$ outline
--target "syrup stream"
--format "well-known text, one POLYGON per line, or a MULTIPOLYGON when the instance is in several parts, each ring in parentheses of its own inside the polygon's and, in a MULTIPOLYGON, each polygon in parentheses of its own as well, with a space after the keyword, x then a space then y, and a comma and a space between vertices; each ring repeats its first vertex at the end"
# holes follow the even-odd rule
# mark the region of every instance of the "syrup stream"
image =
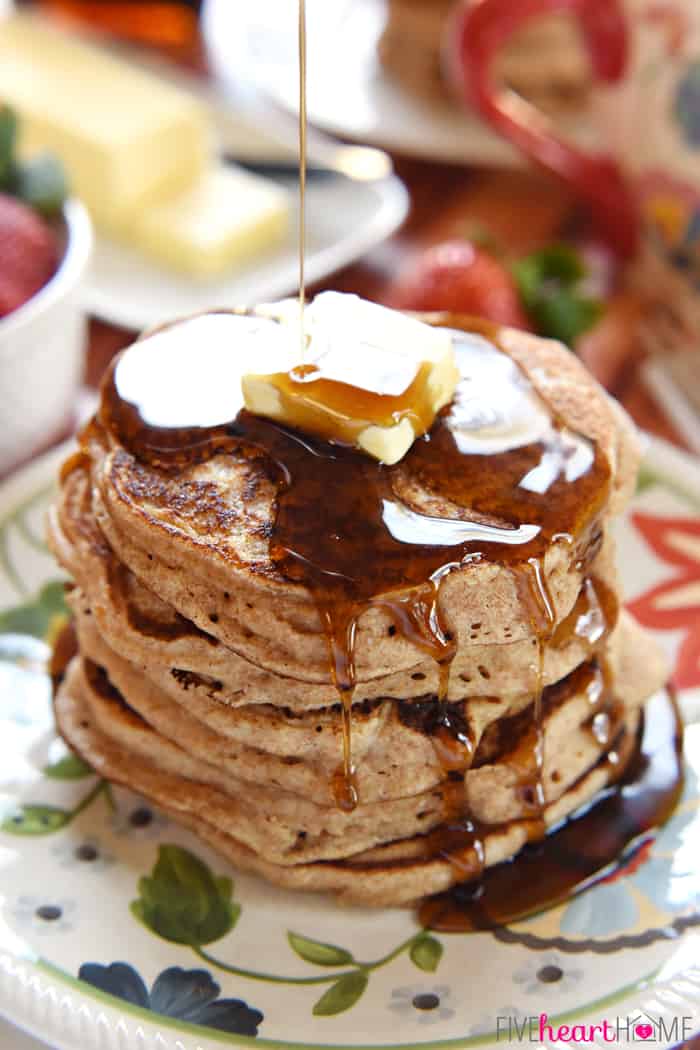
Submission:
POLYGON ((306 347, 305 328, 304 320, 306 300, 305 273, 306 215, 307 138, 307 42, 306 19, 306 0, 298 0, 299 4, 298 38, 299 58, 299 264, 300 345, 300 365, 304 364, 306 347))

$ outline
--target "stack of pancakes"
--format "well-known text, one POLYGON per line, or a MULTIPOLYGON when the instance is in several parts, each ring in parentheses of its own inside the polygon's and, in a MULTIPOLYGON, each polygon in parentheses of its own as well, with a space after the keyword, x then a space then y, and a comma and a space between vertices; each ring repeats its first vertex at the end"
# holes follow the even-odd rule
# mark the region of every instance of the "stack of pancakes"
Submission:
MULTIPOLYGON (((553 114, 583 105, 591 84, 590 67, 572 20, 565 15, 551 14, 537 19, 516 34, 498 60, 497 76, 515 91, 545 110, 553 114)), ((455 101, 456 97, 447 70, 446 54, 453 15, 460 6, 458 0, 389 0, 387 20, 379 45, 380 60, 387 72, 411 92, 433 102, 455 101)))
MULTIPOLYGON (((553 614, 546 635, 536 621, 516 563, 470 557, 440 583, 439 612, 455 644, 446 695, 439 700, 440 667, 396 622, 382 603, 369 606, 358 619, 355 653, 357 684, 351 701, 352 754, 359 805, 339 808, 333 786, 343 756, 343 722, 317 602, 307 587, 281 576, 273 555, 278 491, 256 457, 228 449, 173 472, 148 464, 96 418, 81 436, 81 450, 63 468, 59 497, 49 516, 50 545, 75 582, 69 594, 80 647, 56 696, 57 723, 67 742, 103 776, 139 791, 238 865, 282 886, 331 891, 348 900, 379 905, 404 904, 478 876, 483 868, 501 862, 619 778, 635 749, 643 702, 663 683, 664 665, 647 636, 618 608, 612 518, 623 508, 634 486, 638 457, 635 433, 624 415, 564 347, 503 329, 498 344, 563 425, 590 441, 606 470, 605 500, 580 536, 553 537, 537 568, 553 614), (450 745, 469 740, 470 761, 450 762, 450 745), (472 829, 455 849, 454 824, 472 829)), ((397 471, 403 498, 416 512, 468 517, 468 507, 448 513, 438 491, 422 490, 409 453, 397 471)), ((308 506, 310 524, 319 509, 308 506)))

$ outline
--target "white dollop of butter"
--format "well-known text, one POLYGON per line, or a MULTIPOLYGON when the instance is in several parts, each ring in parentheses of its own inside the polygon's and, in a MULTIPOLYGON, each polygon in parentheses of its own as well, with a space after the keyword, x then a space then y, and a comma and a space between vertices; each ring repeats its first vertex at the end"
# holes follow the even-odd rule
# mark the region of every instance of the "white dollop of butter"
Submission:
POLYGON ((429 429, 437 413, 452 399, 460 378, 451 335, 446 329, 433 327, 401 313, 348 294, 329 292, 322 293, 303 311, 304 337, 302 346, 299 303, 296 299, 258 307, 256 314, 277 319, 290 338, 263 342, 252 359, 256 370, 244 373, 241 386, 247 410, 314 433, 337 443, 352 444, 383 463, 394 464, 404 456, 417 436, 429 429))

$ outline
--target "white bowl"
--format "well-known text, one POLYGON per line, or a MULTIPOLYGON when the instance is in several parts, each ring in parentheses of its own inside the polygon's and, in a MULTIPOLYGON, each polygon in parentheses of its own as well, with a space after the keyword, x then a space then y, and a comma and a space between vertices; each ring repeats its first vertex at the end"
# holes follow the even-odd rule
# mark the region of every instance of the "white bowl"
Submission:
POLYGON ((0 320, 0 475, 29 456, 54 435, 58 436, 69 423, 82 377, 86 331, 86 316, 81 306, 80 287, 90 259, 93 238, 91 222, 83 205, 75 199, 64 204, 65 247, 63 257, 55 274, 36 294, 19 308, 0 320))

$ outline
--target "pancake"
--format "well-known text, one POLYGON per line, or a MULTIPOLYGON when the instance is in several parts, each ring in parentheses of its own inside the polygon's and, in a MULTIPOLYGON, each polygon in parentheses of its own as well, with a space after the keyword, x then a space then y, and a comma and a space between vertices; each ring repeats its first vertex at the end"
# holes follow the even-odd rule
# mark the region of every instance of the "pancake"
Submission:
MULTIPOLYGON (((387 841, 433 830, 445 820, 445 773, 435 761, 434 787, 419 791, 415 775, 402 782, 407 795, 391 799, 375 791, 376 802, 363 794, 388 773, 381 756, 373 769, 372 752, 364 756, 359 780, 360 804, 349 813, 336 808, 328 789, 328 771, 314 777, 309 763, 291 763, 289 777, 284 780, 284 762, 249 748, 235 748, 142 683, 114 660, 112 678, 85 659, 76 672, 83 706, 95 731, 124 748, 131 756, 131 767, 142 761, 216 790, 210 813, 222 830, 234 830, 237 838, 276 864, 292 864, 307 860, 329 860, 383 845, 387 841), (116 676, 129 689, 127 705, 115 687, 116 676)), ((543 765, 541 780, 545 803, 554 802, 594 764, 617 736, 623 722, 664 679, 664 665, 649 666, 643 680, 633 671, 646 649, 646 634, 630 621, 623 623, 620 671, 611 678, 609 699, 599 678, 587 665, 545 695, 542 724, 543 765), (605 740, 590 727, 595 714, 606 714, 611 724, 605 740)), ((473 767, 464 775, 464 788, 471 812, 486 825, 523 818, 530 814, 530 805, 520 786, 533 781, 533 749, 527 737, 533 718, 525 716, 525 730, 512 726, 488 758, 477 747, 473 767)), ((409 758, 392 753, 387 758, 413 774, 409 758)), ((130 777, 130 766, 117 779, 130 777)))
MULTIPOLYGON (((142 584, 132 572, 119 563, 97 527, 91 512, 89 481, 85 469, 75 469, 66 480, 58 502, 49 514, 49 540, 55 554, 80 587, 70 601, 77 616, 93 615, 107 644, 144 669, 162 688, 180 701, 184 690, 192 702, 197 696, 232 706, 263 703, 283 706, 298 711, 335 705, 338 694, 330 682, 322 685, 268 672, 221 644, 213 636, 197 627, 142 584)), ((543 685, 562 679, 581 662, 615 625, 617 617, 617 581, 611 537, 593 561, 572 622, 562 623, 544 652, 543 685)), ((521 697, 531 686, 535 656, 532 638, 500 645, 480 645, 472 642, 458 651, 451 668, 448 700, 482 696, 506 701, 521 697)), ((405 671, 357 682, 356 701, 389 697, 408 699, 438 692, 438 670, 434 660, 423 658, 405 671)))
MULTIPOLYGON (((342 759, 342 725, 338 708, 326 708, 306 716, 289 717, 269 704, 230 710, 211 700, 205 710, 183 692, 180 705, 173 706, 170 696, 104 643, 90 618, 77 618, 80 652, 107 672, 110 681, 129 702, 129 706, 160 733, 203 760, 253 784, 270 784, 323 805, 333 805, 332 778, 342 759)), ((359 705, 353 716, 353 757, 358 770, 356 778, 361 801, 367 803, 412 795, 439 785, 446 775, 431 737, 439 702, 434 697, 413 703, 385 700, 377 704, 359 705)), ((571 733, 593 717, 597 703, 606 701, 601 692, 609 688, 597 662, 585 665, 544 692, 544 704, 557 709, 557 718, 544 717, 543 730, 550 752, 567 765, 567 749, 577 750, 577 763, 594 760, 601 744, 586 731, 577 737, 571 733)), ((471 739, 477 765, 503 748, 501 727, 508 723, 508 738, 519 740, 519 757, 514 753, 509 765, 522 770, 533 753, 529 734, 532 730, 531 698, 525 694, 521 703, 509 708, 497 700, 467 701, 450 705, 450 720, 471 739)), ((643 643, 640 630, 626 617, 602 656, 608 680, 617 680, 617 667, 628 646, 643 643)), ((638 704, 645 696, 649 678, 657 686, 658 663, 651 661, 631 700, 638 704)), ((472 795, 487 778, 473 768, 466 776, 472 795)), ((571 778, 557 771, 557 782, 565 786, 571 778)))
MULTIPOLYGON (((84 697, 87 685, 80 660, 75 658, 55 700, 57 724, 70 745, 103 776, 138 791, 197 834, 243 870, 256 872, 277 885, 298 889, 330 891, 346 901, 382 906, 406 905, 427 894, 437 893, 480 872, 476 857, 461 856, 459 873, 448 860, 424 855, 430 848, 430 837, 423 834, 402 840, 392 839, 383 847, 347 854, 344 861, 313 863, 278 864, 269 859, 268 835, 272 822, 266 822, 257 838, 264 844, 265 853, 258 852, 241 838, 246 829, 230 796, 204 782, 187 777, 185 754, 173 745, 172 768, 155 764, 156 735, 132 714, 134 735, 144 735, 143 748, 135 753, 131 739, 128 746, 106 735, 93 725, 91 710, 84 697)), ((619 776, 633 751, 639 712, 631 710, 616 743, 617 765, 604 761, 595 765, 558 798, 544 808, 544 823, 550 828, 619 776)), ((517 853, 529 838, 528 820, 499 826, 486 833, 483 840, 486 867, 491 866, 517 853)), ((250 792, 246 802, 251 803, 255 793, 250 792)))
MULTIPOLYGON (((97 427, 88 442, 93 512, 99 528, 117 557, 148 587, 186 618, 249 661, 280 675, 315 682, 328 681, 328 653, 318 606, 308 587, 282 576, 272 557, 270 539, 274 523, 276 490, 262 461, 247 450, 232 450, 170 476, 142 462, 97 427)), ((598 466, 607 480, 596 489, 596 506, 578 508, 585 520, 575 538, 554 537, 542 555, 540 573, 558 621, 564 618, 574 605, 611 514, 619 511, 632 491, 639 450, 631 426, 577 360, 562 346, 502 328, 497 333, 499 345, 518 365, 563 427, 595 443, 598 466)), ((474 643, 493 645, 533 637, 531 598, 523 584, 522 563, 501 564, 497 559, 466 560, 442 579, 438 599, 439 614, 460 650, 474 643)), ((354 663, 360 681, 409 669, 425 656, 396 626, 394 617, 379 603, 369 603, 357 620, 354 663)), ((400 503, 414 513, 458 521, 479 519, 472 508, 467 513, 438 491, 439 478, 428 489, 420 478, 433 453, 417 443, 391 476, 400 503)), ((496 523, 501 535, 512 527, 510 522, 496 523)), ((470 322, 450 317, 451 327, 470 322)))
MULTIPOLYGON (((283 758, 309 760, 329 769, 335 766, 341 753, 342 723, 338 702, 303 712, 262 702, 235 707, 219 701, 219 682, 198 683, 188 674, 146 667, 127 661, 104 641, 92 616, 85 611, 79 592, 73 592, 68 601, 74 606, 80 647, 94 662, 114 671, 115 682, 129 696, 128 678, 123 687, 118 680, 119 674, 134 676, 172 702, 220 736, 236 743, 254 747, 283 758)), ((390 753, 402 754, 407 761, 411 752, 402 751, 408 742, 401 726, 414 726, 430 716, 430 709, 436 699, 434 693, 397 701, 387 697, 353 704, 353 752, 356 763, 361 763, 369 748, 377 746, 378 735, 382 733, 382 747, 390 753)), ((449 702, 449 718, 458 722, 475 747, 485 734, 500 719, 516 715, 532 704, 532 693, 523 688, 517 696, 506 698, 496 695, 449 702)), ((597 652, 611 670, 616 667, 622 634, 618 629, 597 652)), ((423 743, 420 749, 422 760, 433 766, 435 759, 432 749, 423 743)))

